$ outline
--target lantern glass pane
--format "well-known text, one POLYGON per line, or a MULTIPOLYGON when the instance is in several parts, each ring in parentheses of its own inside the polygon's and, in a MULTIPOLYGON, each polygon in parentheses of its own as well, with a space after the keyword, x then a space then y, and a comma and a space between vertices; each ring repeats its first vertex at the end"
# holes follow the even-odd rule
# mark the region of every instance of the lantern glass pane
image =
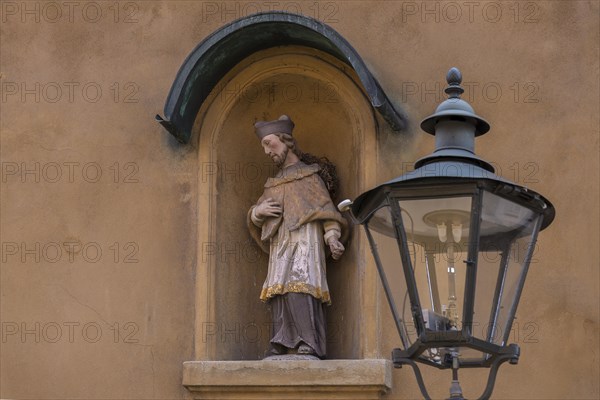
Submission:
POLYGON ((521 231, 528 226, 531 226, 537 213, 528 208, 515 202, 483 190, 482 218, 480 230, 480 236, 489 240, 499 235, 527 235, 521 231))
MULTIPOLYGON (((463 262, 467 259, 471 217, 472 195, 412 199, 398 199, 400 213, 406 237, 408 250, 418 291, 426 332, 448 332, 461 330, 464 300, 464 291, 467 265, 463 262)), ((429 348, 420 357, 435 363, 442 363, 448 350, 444 348, 429 348)), ((404 313, 410 314, 409 306, 405 304, 404 313)), ((413 324, 409 331, 416 331, 413 324)))
POLYGON ((468 249, 472 197, 468 196, 439 198, 399 200, 403 224, 407 239, 408 249, 413 266, 426 329, 432 331, 460 330, 464 300, 464 287, 466 275, 466 264, 468 249))
MULTIPOLYGON (((380 277, 390 304, 394 321, 383 322, 383 326, 391 326, 395 324, 402 341, 404 349, 417 338, 414 332, 409 332, 404 318, 408 318, 409 324, 412 324, 412 317, 410 311, 406 315, 405 306, 409 301, 407 297, 406 280, 405 280, 398 242, 396 238, 390 207, 384 206, 375 212, 367 224, 367 228, 373 239, 372 248, 376 261, 378 258, 380 262, 378 266, 380 277)), ((406 311, 411 309, 407 306, 406 311)))
POLYGON ((483 193, 482 216, 479 249, 477 264, 477 273, 472 335, 476 337, 501 346, 506 345, 511 336, 512 315, 516 309, 519 288, 523 285, 527 266, 528 254, 532 249, 530 245, 534 239, 534 233, 537 221, 542 216, 521 205, 488 192, 483 193))

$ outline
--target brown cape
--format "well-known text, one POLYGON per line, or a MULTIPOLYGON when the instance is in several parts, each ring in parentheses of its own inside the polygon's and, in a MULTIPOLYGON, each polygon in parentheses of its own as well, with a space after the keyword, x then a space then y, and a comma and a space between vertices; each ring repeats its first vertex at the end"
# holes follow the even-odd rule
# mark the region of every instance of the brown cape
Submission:
POLYGON ((263 194, 258 200, 256 204, 260 204, 263 200, 271 198, 279 203, 283 211, 281 216, 276 218, 272 217, 265 220, 262 229, 254 225, 250 217, 255 205, 250 208, 247 218, 247 223, 251 235, 264 252, 269 253, 269 241, 277 232, 280 227, 292 231, 309 222, 320 220, 333 220, 340 223, 343 237, 346 232, 346 221, 334 206, 324 183, 318 174, 319 168, 318 164, 307 165, 300 161, 282 170, 273 178, 269 178, 265 184, 263 194))

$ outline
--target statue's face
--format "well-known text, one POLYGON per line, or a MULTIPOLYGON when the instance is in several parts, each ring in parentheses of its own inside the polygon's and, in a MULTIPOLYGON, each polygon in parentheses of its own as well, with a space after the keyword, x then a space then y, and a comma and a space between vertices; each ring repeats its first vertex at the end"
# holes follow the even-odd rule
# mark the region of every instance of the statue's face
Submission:
POLYGON ((279 167, 283 165, 287 157, 288 151, 288 147, 275 134, 271 134, 266 136, 262 139, 261 144, 266 154, 271 157, 275 164, 279 167))

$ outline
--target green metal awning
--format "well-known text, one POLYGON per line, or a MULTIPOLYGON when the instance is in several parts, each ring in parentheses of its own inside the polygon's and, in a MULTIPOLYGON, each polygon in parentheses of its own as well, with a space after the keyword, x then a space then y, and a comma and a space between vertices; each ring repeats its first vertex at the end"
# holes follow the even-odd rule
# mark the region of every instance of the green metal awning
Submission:
POLYGON ((157 114, 156 119, 180 142, 189 143, 195 118, 202 104, 219 81, 239 62, 255 52, 276 46, 297 45, 314 48, 332 55, 352 67, 357 74, 372 104, 394 131, 401 131, 406 125, 406 119, 393 105, 356 51, 343 37, 330 27, 312 18, 284 12, 267 12, 253 15, 239 19, 215 31, 198 45, 188 56, 181 67, 170 90, 164 109, 164 118, 157 114))

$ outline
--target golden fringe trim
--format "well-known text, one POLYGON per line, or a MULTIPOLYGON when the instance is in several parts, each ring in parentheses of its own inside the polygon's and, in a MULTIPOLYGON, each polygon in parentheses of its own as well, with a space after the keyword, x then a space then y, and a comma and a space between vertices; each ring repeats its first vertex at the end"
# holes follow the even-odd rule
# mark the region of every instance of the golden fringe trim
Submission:
POLYGON ((328 291, 322 292, 321 288, 317 288, 303 282, 290 282, 286 284, 279 284, 273 285, 267 288, 263 288, 261 292, 260 299, 264 302, 277 295, 282 295, 286 293, 304 293, 309 294, 327 304, 331 304, 331 299, 328 291))

